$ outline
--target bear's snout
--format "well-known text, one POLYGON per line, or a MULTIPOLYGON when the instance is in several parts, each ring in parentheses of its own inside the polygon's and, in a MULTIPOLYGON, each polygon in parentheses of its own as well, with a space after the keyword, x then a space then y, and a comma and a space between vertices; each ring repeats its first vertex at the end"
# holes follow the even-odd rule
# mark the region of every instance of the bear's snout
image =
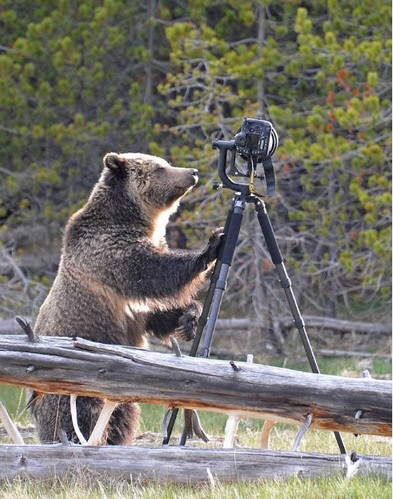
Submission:
POLYGON ((193 177, 195 185, 198 181, 198 175, 199 171, 197 169, 191 168, 192 169, 188 169, 188 173, 193 177))

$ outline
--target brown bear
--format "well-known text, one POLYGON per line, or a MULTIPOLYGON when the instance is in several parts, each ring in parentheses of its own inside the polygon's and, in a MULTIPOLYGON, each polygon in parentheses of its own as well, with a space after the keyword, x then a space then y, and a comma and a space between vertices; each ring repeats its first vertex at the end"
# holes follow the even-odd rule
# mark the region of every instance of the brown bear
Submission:
MULTIPOLYGON (((221 228, 215 231, 203 251, 169 250, 165 240, 165 230, 170 215, 176 211, 181 198, 197 184, 197 170, 172 167, 163 158, 137 153, 108 153, 104 158, 104 169, 85 206, 70 218, 65 229, 62 252, 58 273, 48 296, 41 308, 35 326, 37 335, 78 336, 102 343, 128 345, 140 347, 146 346, 146 336, 152 334, 163 340, 173 333, 188 340, 194 337, 200 306, 194 299, 217 255, 222 235, 221 228)), ((29 402, 40 440, 44 443, 59 441, 59 429, 63 429, 70 441, 79 442, 71 418, 69 396, 46 395, 33 392, 29 402)), ((113 444, 129 444, 134 438, 138 428, 139 410, 137 404, 123 403, 117 406, 110 419, 102 443, 113 444)), ((88 439, 104 403, 100 398, 77 397, 78 424, 83 436, 88 439)))

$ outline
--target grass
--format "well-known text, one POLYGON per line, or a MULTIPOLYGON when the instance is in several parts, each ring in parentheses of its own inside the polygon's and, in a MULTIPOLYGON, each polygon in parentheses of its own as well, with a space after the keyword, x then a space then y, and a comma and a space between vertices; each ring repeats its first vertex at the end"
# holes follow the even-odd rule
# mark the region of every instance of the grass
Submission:
POLYGON ((104 483, 96 480, 92 481, 80 479, 37 484, 31 482, 15 481, 11 486, 5 485, 0 487, 0 498, 5 499, 42 499, 47 498, 82 499, 115 498, 152 499, 281 499, 352 499, 391 498, 391 484, 386 480, 376 477, 356 477, 350 480, 340 477, 317 479, 298 478, 282 481, 261 481, 250 483, 239 483, 227 484, 216 482, 214 486, 208 485, 180 487, 172 483, 164 484, 149 484, 143 485, 137 483, 113 480, 104 483))
POLYGON ((2 401, 13 420, 18 422, 23 425, 30 422, 30 418, 27 409, 26 411, 27 395, 26 390, 17 388, 7 385, 0 385, 0 401, 2 401))
MULTIPOLYGON (((376 498, 381 499, 392 497, 390 480, 377 476, 356 476, 350 480, 341 476, 313 479, 303 477, 284 480, 259 481, 251 483, 234 483, 228 484, 216 480, 214 484, 189 487, 172 483, 156 483, 144 484, 132 481, 96 478, 86 475, 64 480, 54 480, 38 481, 17 479, 12 482, 0 482, 0 499, 8 499, 81 498, 86 499, 105 498, 166 499, 186 498, 227 499, 279 498, 292 499, 310 498, 376 498)), ((390 378, 391 370, 390 363, 379 359, 369 359, 365 362, 347 358, 330 360, 324 358, 319 361, 323 373, 351 376, 360 376, 363 369, 368 368, 375 377, 390 378)), ((348 451, 356 450, 357 454, 380 455, 392 455, 391 438, 364 435, 357 437, 346 433, 341 435, 348 451)), ((141 431, 142 437, 138 445, 161 445, 161 426, 165 407, 142 404, 142 420, 141 431)), ((195 440, 189 441, 186 445, 202 447, 221 447, 226 420, 224 415, 207 412, 199 412, 203 427, 212 438, 208 444, 195 440)), ((338 448, 332 432, 309 430, 302 439, 300 450, 306 452, 316 452, 338 454, 338 448)), ((30 422, 25 409, 26 394, 24 390, 6 386, 0 386, 0 397, 14 419, 23 424, 30 422)), ((240 421, 235 444, 237 447, 258 448, 263 421, 246 418, 240 421)), ((298 431, 298 427, 278 423, 273 429, 271 435, 271 450, 291 450, 298 431)), ((182 429, 182 417, 178 417, 171 442, 176 445, 182 429)), ((308 370, 306 363, 296 363, 287 361, 285 367, 308 370)), ((272 359, 263 359, 263 362, 273 364, 272 359)))

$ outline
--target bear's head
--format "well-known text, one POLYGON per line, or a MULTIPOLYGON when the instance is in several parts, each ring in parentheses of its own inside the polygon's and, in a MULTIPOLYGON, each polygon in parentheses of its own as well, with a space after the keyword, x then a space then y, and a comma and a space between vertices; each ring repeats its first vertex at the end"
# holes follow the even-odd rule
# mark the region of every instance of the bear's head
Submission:
POLYGON ((195 186, 198 180, 198 170, 174 167, 162 158, 140 153, 126 153, 120 154, 112 152, 105 155, 103 160, 105 168, 100 181, 108 186, 112 186, 122 190, 130 198, 141 202, 159 210, 176 208, 179 201, 185 194, 195 186))

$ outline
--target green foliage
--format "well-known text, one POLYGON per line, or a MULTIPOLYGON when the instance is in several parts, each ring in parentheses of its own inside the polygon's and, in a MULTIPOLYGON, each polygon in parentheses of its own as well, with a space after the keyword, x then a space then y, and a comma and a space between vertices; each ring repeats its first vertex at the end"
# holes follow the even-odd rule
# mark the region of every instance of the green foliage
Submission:
MULTIPOLYGON (((281 238, 288 241, 288 263, 305 278, 301 282, 302 299, 325 313, 335 315, 343 304, 377 295, 382 305, 390 300, 391 221, 390 56, 390 5, 386 2, 341 2, 339 9, 331 2, 306 2, 299 8, 296 2, 285 2, 284 9, 276 2, 269 2, 269 16, 263 5, 245 1, 225 10, 215 1, 204 1, 187 21, 169 26, 166 33, 171 46, 172 71, 160 89, 167 98, 168 106, 177 111, 173 132, 177 159, 187 165, 191 160, 198 167, 211 166, 212 153, 206 142, 220 131, 225 138, 232 137, 243 115, 261 115, 276 124, 282 141, 276 159, 278 170, 281 205, 274 201, 276 223, 286 225, 281 238), (212 29, 212 19, 222 18, 225 24, 212 29), (252 12, 253 20, 245 23, 242 13, 252 12), (179 147, 179 142, 188 143, 188 147, 179 147), (194 149, 200 143, 200 152, 194 149)), ((249 281, 248 291, 253 292, 255 281, 249 281)))
POLYGON ((126 1, 74 2, 30 2, 29 10, 18 3, 5 13, 2 22, 13 26, 11 19, 19 26, 24 20, 24 30, 20 29, 0 56, 2 105, 0 109, 0 121, 8 125, 1 130, 0 141, 6 182, 1 185, 1 197, 5 198, 8 209, 7 223, 15 225, 37 218, 41 221, 53 219, 63 222, 85 196, 97 177, 103 153, 109 150, 127 150, 139 144, 142 149, 147 148, 148 138, 152 135, 151 122, 155 113, 145 86, 145 72, 144 65, 148 63, 145 22, 148 15, 141 2, 133 2, 131 7, 126 1), (27 199, 23 210, 18 209, 19 198, 27 199))
MULTIPOLYGON (((100 172, 102 155, 109 150, 138 150, 166 156, 180 166, 196 166, 202 171, 201 184, 185 202, 180 215, 191 246, 200 245, 200 235, 188 229, 197 227, 207 232, 224 222, 231 193, 220 195, 209 188, 216 175, 217 154, 211 150, 212 138, 232 138, 244 116, 260 116, 273 122, 281 139, 275 162, 278 180, 278 196, 267 200, 277 235, 289 268, 299 276, 297 284, 303 307, 324 314, 351 313, 354 304, 368 301, 386 306, 390 300, 391 222, 391 6, 386 0, 278 2, 202 0, 184 4, 168 0, 159 3, 121 0, 81 1, 2 1, 0 17, 3 38, 0 59, 1 124, 0 143, 2 151, 0 195, 1 238, 14 241, 17 250, 39 252, 39 243, 14 236, 18 227, 44 226, 51 241, 69 215, 82 204, 100 172)), ((234 266, 243 270, 229 283, 229 300, 237 305, 235 311, 249 314, 249 306, 263 314, 282 314, 282 294, 270 291, 276 284, 253 217, 247 217, 234 266)))
MULTIPOLYGON (((388 99, 389 88, 386 84, 386 77, 390 69, 388 42, 390 31, 388 23, 382 17, 390 18, 390 9, 385 2, 379 2, 377 6, 362 2, 352 10, 350 22, 344 18, 342 8, 330 13, 330 21, 324 23, 325 41, 322 51, 318 25, 311 29, 306 24, 308 13, 299 9, 297 19, 299 52, 295 59, 299 60, 306 72, 308 68, 318 75, 316 79, 311 76, 306 107, 300 94, 292 114, 294 118, 297 112, 306 115, 307 133, 303 135, 295 148, 287 150, 285 142, 279 154, 297 169, 303 163, 307 170, 306 194, 298 207, 302 220, 318 215, 318 226, 314 232, 320 236, 316 245, 324 247, 324 271, 331 273, 331 281, 345 299, 350 292, 362 300, 369 293, 377 292, 383 301, 389 296, 389 262, 391 257, 390 206, 391 177, 390 166, 390 103, 388 99), (367 19, 367 33, 354 29, 367 19), (318 203, 309 203, 310 198, 318 203)), ((344 12, 352 8, 349 3, 344 12)), ((291 127, 291 116, 287 125, 291 127)))

